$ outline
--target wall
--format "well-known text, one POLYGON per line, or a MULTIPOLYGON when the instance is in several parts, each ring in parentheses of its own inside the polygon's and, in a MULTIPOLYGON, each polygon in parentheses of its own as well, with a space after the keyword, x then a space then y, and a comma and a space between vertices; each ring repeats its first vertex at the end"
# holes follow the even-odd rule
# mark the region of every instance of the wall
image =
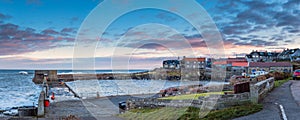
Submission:
POLYGON ((266 80, 262 81, 261 81, 255 84, 252 84, 250 87, 250 92, 251 102, 256 103, 257 103, 263 100, 263 99, 267 94, 269 92, 274 88, 274 77, 272 77, 266 80))
POLYGON ((51 81, 57 81, 57 70, 35 70, 35 74, 33 79, 32 81, 36 84, 42 84, 44 79, 44 76, 47 75, 48 75, 48 80, 51 81))
POLYGON ((44 103, 45 97, 45 93, 43 90, 40 94, 38 102, 37 115, 40 116, 44 116, 45 114, 44 103))
POLYGON ((271 70, 279 72, 289 72, 293 71, 293 68, 291 67, 249 67, 248 69, 248 73, 251 74, 252 74, 252 70, 255 69, 253 70, 259 71, 263 70, 267 72, 270 72, 271 70))
POLYGON ((248 69, 248 73, 251 74, 252 74, 252 70, 259 71, 264 71, 269 72, 270 70, 270 68, 268 67, 249 67, 248 69))
POLYGON ((292 72, 293 70, 293 68, 291 67, 270 67, 270 70, 281 72, 292 72))
POLYGON ((222 109, 234 106, 250 103, 250 94, 249 92, 245 92, 245 93, 236 94, 220 95, 211 95, 208 97, 199 97, 199 99, 191 100, 166 100, 151 98, 129 99, 127 101, 127 109, 146 108, 165 107, 192 107, 203 108, 207 108, 211 110, 215 110, 222 109))
POLYGON ((127 105, 127 109, 145 108, 166 107, 193 107, 202 108, 200 109, 206 108, 210 110, 215 110, 227 108, 229 107, 242 105, 251 103, 257 103, 262 100, 267 94, 269 92, 274 88, 274 79, 273 77, 263 81, 250 85, 250 92, 246 92, 237 94, 215 95, 211 95, 207 97, 199 97, 198 99, 192 100, 164 100, 153 98, 128 99, 126 103, 127 105))

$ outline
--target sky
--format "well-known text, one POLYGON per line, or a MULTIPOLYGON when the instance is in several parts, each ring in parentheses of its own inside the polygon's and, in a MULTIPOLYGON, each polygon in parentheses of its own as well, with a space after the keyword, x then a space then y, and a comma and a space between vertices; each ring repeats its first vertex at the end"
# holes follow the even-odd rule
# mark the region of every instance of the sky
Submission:
MULTIPOLYGON (((111 5, 106 7, 110 9, 96 9, 105 2, 98 0, 74 0, 70 1, 54 0, 0 0, 0 69, 72 69, 74 65, 74 52, 78 37, 86 31, 83 26, 91 13, 96 12, 100 16, 104 16, 103 20, 108 18, 121 6, 133 4, 139 5, 146 4, 148 0, 141 0, 140 2, 132 3, 135 0, 111 0, 111 5)), ((83 44, 94 49, 84 53, 92 55, 78 58, 89 62, 93 62, 93 66, 85 67, 85 62, 81 67, 84 69, 149 69, 161 67, 162 61, 168 59, 176 59, 183 56, 192 57, 208 57, 213 56, 204 35, 197 29, 185 18, 173 12, 180 8, 171 8, 167 11, 158 9, 148 8, 128 12, 111 21, 103 33, 95 33, 99 38, 96 44, 87 40, 83 40, 83 44)), ((225 56, 232 57, 237 55, 242 56, 254 50, 266 51, 280 51, 286 48, 299 48, 300 42, 299 38, 300 34, 300 0, 268 0, 264 1, 250 0, 196 0, 197 4, 202 7, 207 13, 216 26, 222 38, 225 56)), ((182 8, 191 12, 191 18, 198 19, 202 19, 201 16, 192 16, 194 8, 182 5, 182 8)), ((100 25, 103 18, 95 19, 91 27, 100 25)), ((163 6, 167 3, 162 0, 159 4, 163 6)), ((180 0, 173 0, 174 4, 178 4, 180 0)), ((201 25, 205 28, 206 23, 202 21, 201 25)))

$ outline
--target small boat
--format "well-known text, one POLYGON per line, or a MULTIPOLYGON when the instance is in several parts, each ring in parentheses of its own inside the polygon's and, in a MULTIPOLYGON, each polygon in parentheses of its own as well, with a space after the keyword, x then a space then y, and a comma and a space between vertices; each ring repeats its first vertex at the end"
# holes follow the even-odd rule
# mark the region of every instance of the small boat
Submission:
POLYGON ((26 75, 28 75, 28 72, 24 71, 20 71, 19 74, 26 75))

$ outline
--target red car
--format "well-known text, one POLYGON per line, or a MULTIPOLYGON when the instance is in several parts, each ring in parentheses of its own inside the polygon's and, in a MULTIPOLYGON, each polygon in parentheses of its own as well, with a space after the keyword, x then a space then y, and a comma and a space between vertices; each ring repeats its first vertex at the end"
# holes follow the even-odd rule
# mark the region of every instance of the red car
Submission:
POLYGON ((300 69, 298 69, 294 71, 293 75, 293 79, 296 80, 296 79, 300 79, 300 69))

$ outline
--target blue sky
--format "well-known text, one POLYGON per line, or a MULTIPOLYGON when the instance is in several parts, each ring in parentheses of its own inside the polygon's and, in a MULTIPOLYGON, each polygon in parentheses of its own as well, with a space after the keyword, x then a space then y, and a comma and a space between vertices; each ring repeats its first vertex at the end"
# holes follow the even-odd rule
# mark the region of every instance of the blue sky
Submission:
MULTIPOLYGON (((54 0, 0 0, 0 68, 5 69, 16 69, 20 68, 27 69, 72 69, 73 48, 76 37, 81 25, 85 19, 97 5, 102 3, 102 1, 96 0, 74 0, 70 1, 54 0)), ((232 56, 236 54, 244 54, 256 50, 280 51, 285 48, 294 48, 299 47, 300 25, 300 0, 271 0, 263 1, 241 0, 197 0, 197 3, 205 9, 215 23, 221 34, 223 39, 226 56, 232 56)), ((168 47, 164 49, 162 45, 152 44, 145 45, 140 48, 124 47, 119 46, 119 39, 131 30, 136 30, 133 32, 142 34, 149 33, 155 40, 160 39, 158 33, 167 36, 171 34, 168 30, 164 31, 159 29, 156 34, 150 33, 149 29, 134 29, 138 26, 148 24, 159 24, 167 26, 175 30, 189 42, 198 56, 209 57, 209 52, 201 34, 189 23, 183 18, 168 11, 164 11, 155 9, 142 9, 125 14, 112 23, 105 32, 95 51, 95 69, 111 69, 111 57, 116 56, 111 53, 117 47, 120 51, 134 50, 135 54, 131 54, 130 68, 136 69, 160 67, 162 59, 177 58, 168 47)), ((131 0, 114 0, 114 2, 126 5, 131 0)), ((176 50, 179 45, 165 42, 176 50)), ((109 15, 111 11, 101 11, 100 14, 109 15)), ((144 39, 137 34, 134 39, 144 39)), ((188 52, 187 54, 180 54, 180 57, 184 55, 189 56, 188 52)), ((192 9, 185 6, 187 10, 192 9)), ((176 39, 172 42, 176 44, 176 39)), ((111 6, 112 8, 117 6, 111 6)))

